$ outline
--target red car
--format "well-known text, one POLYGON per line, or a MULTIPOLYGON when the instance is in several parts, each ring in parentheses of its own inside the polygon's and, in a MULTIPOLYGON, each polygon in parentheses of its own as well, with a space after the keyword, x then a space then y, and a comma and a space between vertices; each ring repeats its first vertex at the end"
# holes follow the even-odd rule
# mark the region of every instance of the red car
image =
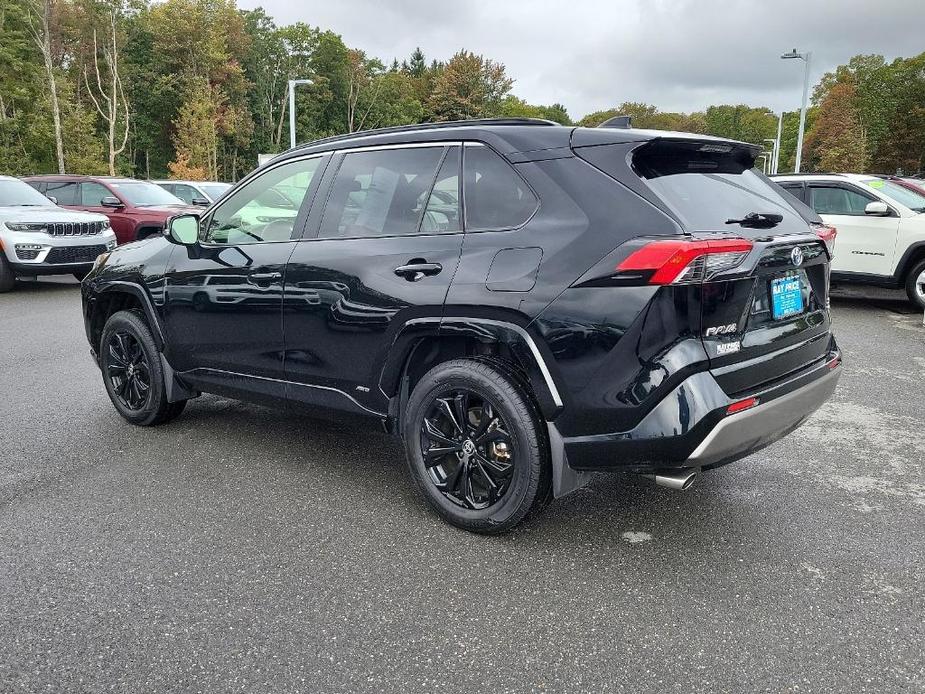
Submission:
POLYGON ((61 206, 70 209, 101 213, 107 216, 120 244, 137 240, 162 232, 166 222, 172 216, 185 213, 199 214, 203 209, 188 205, 156 184, 135 179, 68 175, 28 176, 25 181, 61 206))

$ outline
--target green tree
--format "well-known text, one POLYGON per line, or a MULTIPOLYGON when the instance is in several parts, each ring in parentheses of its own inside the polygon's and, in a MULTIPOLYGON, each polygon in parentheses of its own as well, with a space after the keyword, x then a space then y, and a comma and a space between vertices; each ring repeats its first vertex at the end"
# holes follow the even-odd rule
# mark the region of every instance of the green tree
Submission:
POLYGON ((866 171, 868 161, 866 135, 861 123, 857 101, 857 89, 850 81, 840 81, 829 89, 819 105, 814 125, 806 137, 803 148, 808 170, 859 172, 866 171))
POLYGON ((464 50, 455 54, 435 78, 432 93, 428 102, 429 115, 436 121, 447 121, 496 116, 501 110, 502 101, 511 89, 514 81, 507 76, 503 65, 479 55, 464 50))

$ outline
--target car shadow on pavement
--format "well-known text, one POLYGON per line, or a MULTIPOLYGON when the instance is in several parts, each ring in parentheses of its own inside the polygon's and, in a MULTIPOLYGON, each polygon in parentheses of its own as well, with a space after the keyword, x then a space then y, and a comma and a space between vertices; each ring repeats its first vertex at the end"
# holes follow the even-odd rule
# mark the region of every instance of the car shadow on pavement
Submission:
POLYGON ((68 278, 56 278, 52 280, 48 278, 28 279, 17 278, 15 287, 13 291, 19 293, 53 293, 74 292, 79 293, 80 283, 74 278, 66 277, 68 278))

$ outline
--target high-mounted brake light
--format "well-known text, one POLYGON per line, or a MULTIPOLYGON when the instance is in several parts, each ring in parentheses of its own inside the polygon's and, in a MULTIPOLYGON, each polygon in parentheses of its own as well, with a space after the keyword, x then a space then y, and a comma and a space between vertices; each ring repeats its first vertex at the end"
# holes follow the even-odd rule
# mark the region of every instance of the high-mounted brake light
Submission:
POLYGON ((831 225, 814 223, 811 226, 813 231, 826 245, 830 257, 834 255, 835 245, 837 233, 837 229, 831 225))
POLYGON ((718 273, 738 267, 752 249, 753 244, 745 239, 733 238, 729 239, 687 241, 681 240, 660 240, 651 242, 634 252, 617 266, 617 272, 638 271, 652 271, 647 283, 660 285, 697 283, 708 280, 718 273))

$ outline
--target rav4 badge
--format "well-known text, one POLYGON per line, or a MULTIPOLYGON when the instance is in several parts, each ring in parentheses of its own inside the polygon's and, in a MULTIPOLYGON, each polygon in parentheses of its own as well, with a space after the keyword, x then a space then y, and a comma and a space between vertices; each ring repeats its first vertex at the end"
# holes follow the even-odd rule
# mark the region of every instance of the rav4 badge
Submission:
POLYGON ((706 329, 705 336, 708 337, 735 333, 737 329, 737 323, 732 323, 732 324, 710 327, 706 329))

